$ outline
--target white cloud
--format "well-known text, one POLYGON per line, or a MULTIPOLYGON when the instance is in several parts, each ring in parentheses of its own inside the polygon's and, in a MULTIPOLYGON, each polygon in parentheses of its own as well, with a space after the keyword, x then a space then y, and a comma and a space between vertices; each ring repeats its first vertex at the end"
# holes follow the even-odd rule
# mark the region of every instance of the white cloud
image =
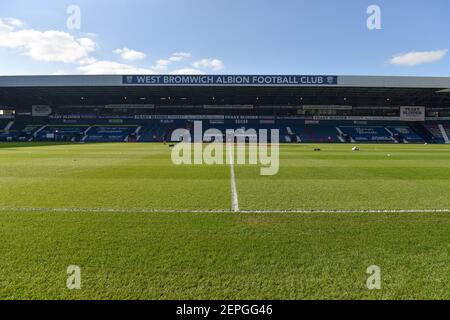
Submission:
POLYGON ((403 54, 394 55, 390 60, 390 63, 394 65, 405 66, 412 66, 439 61, 445 57, 448 51, 449 50, 437 50, 435 51, 425 51, 419 52, 415 51, 403 54))
POLYGON ((210 69, 214 71, 219 71, 223 69, 224 67, 224 65, 222 61, 218 59, 203 59, 193 63, 193 66, 196 68, 206 68, 210 69))
POLYGON ((164 71, 168 69, 168 68, 172 63, 173 62, 168 59, 159 59, 161 60, 157 60, 156 63, 152 68, 159 71, 164 71))
MULTIPOLYGON (((224 66, 222 61, 218 59, 201 59, 203 60, 196 61, 192 63, 193 68, 186 67, 176 68, 169 72, 171 74, 184 75, 188 74, 197 75, 207 74, 201 69, 210 69, 214 71, 218 71, 223 70, 224 66)), ((167 72, 173 64, 181 62, 189 59, 192 57, 191 53, 185 52, 177 52, 172 54, 169 58, 157 60, 155 64, 152 68, 156 73, 163 72, 167 72)))
POLYGON ((124 64, 112 61, 104 60, 99 60, 89 64, 83 65, 78 67, 78 70, 84 74, 90 75, 107 74, 155 74, 155 71, 152 69, 142 68, 127 64, 124 64))
POLYGON ((6 19, 4 19, 0 18, 0 34, 8 32, 13 30, 14 28, 14 26, 7 22, 6 19))
POLYGON ((13 27, 20 27, 24 26, 24 24, 21 20, 14 18, 5 18, 4 20, 6 24, 7 24, 13 27))
POLYGON ((43 32, 31 29, 25 29, 16 31, 16 27, 20 25, 19 20, 11 19, 0 19, 0 48, 18 49, 26 55, 37 61, 52 62, 75 63, 79 60, 88 58, 90 53, 96 50, 96 43, 89 38, 75 38, 66 32, 51 30, 43 32))
POLYGON ((169 58, 157 60, 155 65, 152 67, 156 70, 161 71, 166 71, 170 68, 168 67, 174 63, 176 63, 181 62, 191 57, 191 54, 186 52, 177 52, 172 54, 169 58))
POLYGON ((183 52, 175 52, 177 53, 173 53, 169 60, 173 62, 179 62, 187 59, 191 57, 191 53, 183 52))
POLYGON ((184 68, 182 69, 178 69, 174 70, 169 74, 176 75, 201 75, 206 74, 202 71, 197 69, 188 68, 184 68))
MULTIPOLYGON (((75 65, 77 73, 90 74, 157 74, 161 73, 180 74, 191 74, 195 75, 205 74, 204 69, 218 71, 224 68, 222 61, 215 59, 204 59, 191 63, 192 54, 188 52, 175 52, 167 58, 158 60, 150 67, 143 67, 137 66, 132 62, 146 58, 146 54, 126 47, 117 49, 112 52, 119 55, 124 62, 97 59, 93 54, 98 48, 97 43, 93 40, 98 35, 86 33, 83 37, 77 38, 67 32, 55 30, 40 31, 24 27, 24 23, 18 19, 12 18, 0 18, 0 48, 12 49, 11 56, 18 53, 40 62, 55 62, 75 65)), ((64 66, 52 74, 68 74, 64 66)), ((71 66, 67 70, 73 70, 71 66)))
POLYGON ((121 49, 117 49, 112 52, 120 55, 123 60, 130 61, 134 61, 141 60, 146 58, 146 54, 142 52, 134 50, 127 48, 123 48, 121 49))
POLYGON ((86 35, 87 37, 94 38, 98 37, 98 34, 90 32, 87 32, 86 35))
POLYGON ((185 58, 177 56, 173 56, 168 59, 168 60, 172 62, 180 62, 184 60, 185 58))

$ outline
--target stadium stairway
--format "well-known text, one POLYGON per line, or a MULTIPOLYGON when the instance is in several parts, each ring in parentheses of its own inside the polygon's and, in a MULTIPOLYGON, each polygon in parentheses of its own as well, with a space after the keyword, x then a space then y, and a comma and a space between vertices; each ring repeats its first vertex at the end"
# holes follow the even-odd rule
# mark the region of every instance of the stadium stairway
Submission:
POLYGON ((7 129, 7 127, 10 123, 10 121, 5 119, 0 119, 0 131, 6 131, 7 129))
POLYGON ((392 131, 388 128, 386 126, 385 130, 391 135, 391 138, 393 142, 398 144, 399 143, 407 143, 409 142, 405 139, 396 138, 394 135, 393 131, 392 131))
POLYGON ((446 123, 448 124, 444 124, 443 126, 446 133, 447 137, 449 137, 450 140, 450 123, 446 123))
MULTIPOLYGON (((340 142, 345 143, 347 142, 344 137, 345 135, 339 127, 336 127, 336 129, 338 133, 338 138, 340 142)), ((350 136, 349 135, 350 141, 350 142, 354 143, 356 141, 350 136)))
POLYGON ((85 141, 88 137, 88 133, 93 127, 94 126, 89 126, 83 133, 83 135, 81 139, 80 138, 80 142, 85 142, 85 141))
MULTIPOLYGON (((41 127, 33 133, 33 137, 36 138, 37 138, 38 134, 42 131, 48 127, 48 125, 45 125, 41 127)), ((30 140, 31 142, 31 139, 30 140)))
POLYGON ((401 127, 397 128, 393 127, 389 129, 388 127, 382 126, 368 126, 342 126, 337 128, 340 133, 341 137, 350 137, 351 142, 376 143, 402 143, 408 140, 407 139, 406 136, 402 136, 400 133, 401 129, 402 131, 407 132, 407 136, 411 134, 407 127, 401 127), (394 129, 395 130, 397 134, 394 133, 394 129))
POLYGON ((386 127, 387 130, 392 133, 393 138, 399 142, 397 143, 424 143, 425 141, 423 137, 422 137, 410 127, 405 125, 400 125, 396 126, 390 126, 386 127))
POLYGON ((16 121, 8 121, 6 124, 0 123, 0 127, 6 130, 0 130, 2 133, 1 140, 16 139, 16 141, 32 141, 34 132, 42 127, 42 124, 39 125, 35 124, 30 124, 26 122, 20 121, 14 120, 16 121))
POLYGON ((418 123, 411 123, 409 126, 412 130, 426 142, 429 143, 433 141, 433 136, 431 132, 422 124, 418 123))
POLYGON ((441 132, 443 138, 446 144, 450 144, 450 140, 447 134, 447 132, 442 124, 438 124, 438 127, 441 132))
POLYGON ((139 126, 134 133, 134 134, 136 137, 136 141, 139 141, 140 137, 140 131, 142 130, 142 126, 139 126))
POLYGON ((8 132, 14 124, 14 121, 10 121, 3 130, 6 132, 8 132))
POLYGON ((430 140, 427 142, 440 143, 445 143, 445 140, 441 130, 439 127, 439 124, 435 123, 427 123, 424 125, 424 129, 428 132, 429 137, 430 135, 430 140))
POLYGON ((9 130, 11 127, 13 123, 9 122, 11 121, 0 119, 0 141, 7 141, 9 136, 9 130))
POLYGON ((285 142, 289 143, 294 142, 300 143, 301 142, 301 138, 299 136, 295 134, 290 126, 287 126, 286 129, 287 135, 285 135, 285 142))

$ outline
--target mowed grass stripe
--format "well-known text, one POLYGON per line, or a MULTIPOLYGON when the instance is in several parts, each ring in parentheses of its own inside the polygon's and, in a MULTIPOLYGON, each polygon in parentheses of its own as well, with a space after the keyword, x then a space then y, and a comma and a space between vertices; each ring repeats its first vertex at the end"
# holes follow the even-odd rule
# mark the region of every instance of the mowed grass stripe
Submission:
POLYGON ((228 210, 230 205, 229 169, 227 165, 219 166, 174 166, 171 161, 171 151, 168 146, 157 144, 87 144, 85 145, 68 145, 14 148, 10 149, 0 149, 0 194, 2 194, 2 205, 10 207, 57 207, 70 208, 89 207, 183 209, 228 210))
POLYGON ((377 215, 357 214, 343 215, 317 214, 304 215, 290 214, 211 214, 197 213, 144 215, 140 214, 121 215, 109 213, 2 212, 0 216, 0 231, 2 238, 0 245, 0 298, 7 299, 386 299, 446 299, 450 298, 448 287, 450 248, 450 214, 445 214, 383 214, 377 215), (366 285, 366 268, 374 264, 380 266, 382 273, 382 290, 368 291, 366 285), (71 291, 66 289, 67 267, 74 264, 80 266, 82 271, 82 290, 71 291))
POLYGON ((386 210, 450 208, 450 199, 447 195, 450 191, 450 148, 446 145, 360 145, 361 152, 351 152, 351 145, 303 145, 281 146, 280 173, 272 177, 259 176, 259 168, 248 166, 236 166, 237 186, 240 196, 242 210, 266 210, 270 211, 297 210, 348 210, 352 211, 377 210, 386 210), (314 147, 320 147, 322 152, 313 152, 314 147))

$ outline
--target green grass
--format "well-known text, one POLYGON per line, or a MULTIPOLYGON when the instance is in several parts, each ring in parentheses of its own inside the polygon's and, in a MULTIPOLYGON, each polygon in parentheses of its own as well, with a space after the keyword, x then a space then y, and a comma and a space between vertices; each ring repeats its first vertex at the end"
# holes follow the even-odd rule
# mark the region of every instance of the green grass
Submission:
MULTIPOLYGON (((162 144, 0 145, 0 299, 326 299, 450 299, 450 213, 381 214, 212 213, 137 213, 138 209, 231 210, 230 166, 173 166, 170 160, 170 149, 162 144), (82 290, 72 292, 65 287, 68 265, 79 265, 82 270, 82 290), (382 290, 370 291, 365 287, 367 266, 379 265, 382 272, 382 290), (52 208, 87 208, 79 212, 51 212, 52 208), (101 209, 127 209, 124 213, 102 211, 101 209)), ((290 145, 281 147, 281 166, 279 174, 273 177, 260 177, 258 167, 236 166, 236 180, 240 206, 243 210, 312 210, 450 209, 450 146, 420 145, 363 145, 360 153, 351 153, 349 145, 321 145, 322 152, 313 152, 314 145, 290 145)))
POLYGON ((290 210, 303 209, 318 210, 322 209, 333 210, 434 209, 450 207, 450 147, 439 145, 363 145, 359 153, 352 153, 350 145, 321 145, 322 152, 314 152, 311 145, 296 145, 282 147, 281 166, 279 174, 273 177, 259 176, 257 167, 237 167, 237 186, 243 209, 290 210))

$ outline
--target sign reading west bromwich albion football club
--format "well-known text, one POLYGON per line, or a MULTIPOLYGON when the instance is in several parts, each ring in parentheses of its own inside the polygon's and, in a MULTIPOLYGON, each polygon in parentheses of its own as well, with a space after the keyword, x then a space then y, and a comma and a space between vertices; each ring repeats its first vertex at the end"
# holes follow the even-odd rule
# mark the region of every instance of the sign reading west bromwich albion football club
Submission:
POLYGON ((338 84, 338 76, 297 75, 290 76, 286 75, 231 75, 130 75, 128 76, 123 76, 123 84, 128 85, 168 86, 253 86, 332 86, 338 84))

